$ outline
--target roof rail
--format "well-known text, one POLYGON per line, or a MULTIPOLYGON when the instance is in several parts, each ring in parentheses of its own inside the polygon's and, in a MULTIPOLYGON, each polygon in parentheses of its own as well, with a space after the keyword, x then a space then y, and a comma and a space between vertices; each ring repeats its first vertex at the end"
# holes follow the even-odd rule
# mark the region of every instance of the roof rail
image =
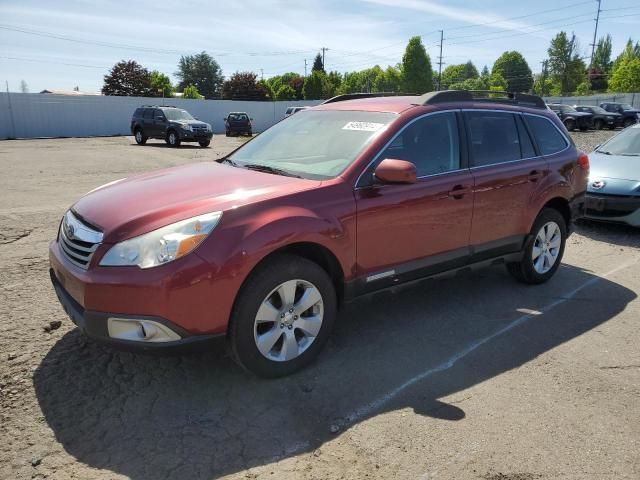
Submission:
POLYGON ((141 106, 137 108, 161 108, 165 107, 174 108, 180 108, 172 105, 141 105, 141 106))
POLYGON ((442 103, 466 101, 487 102, 520 105, 535 108, 548 109, 543 99, 539 96, 521 93, 498 91, 476 90, 445 90, 443 91, 429 92, 419 97, 419 104, 426 105, 430 105, 442 103))
POLYGON ((398 92, 381 92, 377 93, 352 93, 335 96, 322 102, 322 104, 326 104, 356 99, 369 98, 377 97, 400 96, 415 96, 415 94, 402 93, 398 92))

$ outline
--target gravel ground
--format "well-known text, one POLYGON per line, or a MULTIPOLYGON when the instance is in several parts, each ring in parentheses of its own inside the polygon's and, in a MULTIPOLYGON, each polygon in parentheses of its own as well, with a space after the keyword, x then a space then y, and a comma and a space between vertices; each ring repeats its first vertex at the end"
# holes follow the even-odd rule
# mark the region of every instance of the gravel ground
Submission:
MULTIPOLYGON (((130 138, 68 139, 0 142, 0 310, 0 479, 50 478, 55 479, 190 479, 201 478, 318 479, 322 478, 535 480, 640 479, 640 335, 636 324, 640 313, 640 239, 637 229, 583 222, 569 239, 562 268, 551 282, 534 288, 517 284, 499 267, 451 278, 432 280, 361 299, 342 310, 335 332, 318 362, 295 376, 273 381, 258 380, 241 372, 220 350, 190 356, 154 357, 115 352, 87 341, 63 314, 48 281, 46 244, 53 238, 61 215, 79 195, 99 185, 141 171, 215 158, 235 147, 241 140, 216 136, 212 148, 166 149, 160 142, 138 148, 130 138)), ((573 133, 577 146, 587 152, 611 135, 607 132, 573 133)))

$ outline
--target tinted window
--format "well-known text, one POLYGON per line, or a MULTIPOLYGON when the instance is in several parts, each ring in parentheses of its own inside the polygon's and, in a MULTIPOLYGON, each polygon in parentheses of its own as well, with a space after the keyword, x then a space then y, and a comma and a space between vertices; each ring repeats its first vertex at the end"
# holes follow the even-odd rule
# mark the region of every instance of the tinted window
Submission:
POLYGON ((161 109, 155 109, 154 113, 154 117, 159 120, 164 120, 165 118, 165 116, 161 109))
POLYGON ((248 118, 247 114, 241 113, 230 113, 228 116, 228 120, 233 121, 244 121, 248 120, 248 118))
POLYGON ((525 118, 530 130, 533 134, 540 150, 543 155, 550 155, 565 149, 568 145, 566 140, 563 136, 551 121, 545 118, 536 116, 526 115, 525 118))
POLYGON ((517 115, 516 117, 521 149, 521 158, 525 159, 530 158, 537 156, 535 150, 528 132, 526 128, 520 115, 517 115))
POLYGON ((152 109, 145 109, 144 114, 144 118, 147 119, 151 119, 153 118, 153 114, 154 110, 152 109))
POLYGON ((174 108, 168 108, 163 110, 164 113, 167 119, 174 121, 183 120, 193 120, 194 118, 185 110, 174 108))
POLYGON ((456 116, 453 111, 427 116, 416 121, 403 130, 393 142, 382 153, 379 157, 380 161, 386 158, 405 160, 415 164, 418 176, 432 175, 460 169, 459 141, 456 116))
POLYGON ((142 108, 137 108, 134 113, 134 117, 142 117, 144 113, 144 109, 142 108))
POLYGON ((476 111, 464 113, 466 120, 471 142, 470 151, 473 166, 483 166, 521 159, 521 150, 518 132, 514 115, 510 113, 476 111))

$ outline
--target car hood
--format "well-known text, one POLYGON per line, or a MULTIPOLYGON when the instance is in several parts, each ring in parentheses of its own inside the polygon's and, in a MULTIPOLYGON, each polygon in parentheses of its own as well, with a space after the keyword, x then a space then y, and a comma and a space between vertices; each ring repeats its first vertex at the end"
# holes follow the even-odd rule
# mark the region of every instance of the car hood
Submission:
POLYGON ((173 120, 170 122, 177 124, 183 125, 200 126, 206 126, 210 125, 206 123, 198 120, 173 120))
POLYGON ((568 112, 567 115, 570 115, 578 117, 590 117, 594 115, 592 113, 584 112, 575 111, 577 112, 568 112))
POLYGON ((590 163, 589 184, 589 191, 625 195, 640 193, 638 189, 640 186, 640 156, 607 155, 593 151, 589 156, 590 163), (593 183, 599 180, 604 180, 604 186, 599 188, 594 188, 593 183))
POLYGON ((316 187, 322 182, 254 171, 213 162, 206 162, 156 171, 109 183, 90 192, 81 198, 71 209, 85 221, 103 231, 105 243, 113 243, 145 233, 175 222, 201 214, 238 208, 248 204, 316 187))

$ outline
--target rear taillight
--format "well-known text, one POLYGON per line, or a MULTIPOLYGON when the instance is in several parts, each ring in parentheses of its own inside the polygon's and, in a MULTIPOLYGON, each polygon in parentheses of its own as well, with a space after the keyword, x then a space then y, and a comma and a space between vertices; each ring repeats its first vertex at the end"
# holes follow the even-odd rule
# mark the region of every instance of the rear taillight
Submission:
POLYGON ((583 170, 588 171, 589 169, 589 160, 588 155, 583 152, 580 152, 578 158, 578 164, 583 170))

